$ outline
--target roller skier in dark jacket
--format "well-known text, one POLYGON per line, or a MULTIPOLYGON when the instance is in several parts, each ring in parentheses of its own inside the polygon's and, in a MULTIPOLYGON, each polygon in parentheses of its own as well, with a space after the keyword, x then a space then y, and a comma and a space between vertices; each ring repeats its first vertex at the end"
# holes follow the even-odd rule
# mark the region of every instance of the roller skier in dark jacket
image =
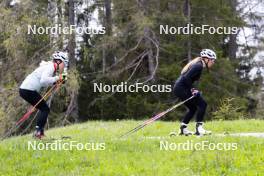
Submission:
POLYGON ((180 77, 176 81, 173 90, 174 95, 183 101, 194 95, 195 97, 184 104, 189 110, 184 116, 180 126, 179 135, 186 135, 186 136, 194 134, 198 135, 202 135, 211 134, 211 131, 208 131, 203 128, 204 117, 206 110, 207 104, 201 94, 197 89, 193 87, 193 83, 198 80, 199 80, 202 74, 203 69, 212 67, 216 59, 216 55, 215 52, 209 49, 203 49, 200 54, 200 57, 195 58, 191 61, 182 69, 180 77), (187 129, 188 124, 196 112, 196 129, 195 133, 187 129))

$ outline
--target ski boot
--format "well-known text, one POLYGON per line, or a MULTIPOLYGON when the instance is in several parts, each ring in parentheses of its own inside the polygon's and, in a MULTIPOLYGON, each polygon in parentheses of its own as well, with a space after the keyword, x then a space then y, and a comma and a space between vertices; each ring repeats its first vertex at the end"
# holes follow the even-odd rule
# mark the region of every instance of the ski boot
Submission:
POLYGON ((179 131, 179 135, 183 135, 187 136, 195 134, 193 132, 188 130, 187 127, 187 125, 186 124, 182 124, 180 127, 179 131))
POLYGON ((44 133, 44 129, 38 128, 40 127, 36 126, 36 130, 33 134, 33 138, 39 139, 43 139, 45 137, 44 133))
POLYGON ((195 135, 201 136, 206 135, 211 135, 212 132, 204 129, 203 126, 203 122, 197 122, 196 125, 196 130, 195 135))

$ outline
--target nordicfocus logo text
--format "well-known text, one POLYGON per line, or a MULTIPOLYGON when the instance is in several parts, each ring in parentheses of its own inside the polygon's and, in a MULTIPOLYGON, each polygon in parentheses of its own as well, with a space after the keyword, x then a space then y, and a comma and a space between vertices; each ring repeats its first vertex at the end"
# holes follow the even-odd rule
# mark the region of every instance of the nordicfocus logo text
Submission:
POLYGON ((184 34, 188 35, 193 34, 199 34, 197 35, 204 34, 224 34, 228 35, 232 34, 236 34, 239 32, 239 28, 237 27, 215 27, 208 25, 195 26, 192 24, 187 24, 187 25, 183 27, 181 26, 176 26, 178 27, 166 25, 160 25, 160 34, 172 34, 177 35, 184 34))
POLYGON ((238 144, 236 143, 213 143, 208 141, 194 142, 192 140, 188 140, 185 142, 180 143, 176 143, 165 141, 160 141, 160 150, 171 151, 190 150, 195 150, 199 151, 204 150, 217 150, 222 151, 237 150, 238 148, 238 144))
POLYGON ((75 141, 69 141, 65 142, 61 140, 56 140, 58 141, 44 143, 40 142, 33 141, 28 141, 28 150, 52 150, 56 151, 69 150, 79 150, 96 151, 105 150, 106 146, 105 147, 105 143, 98 143, 92 142, 86 143, 82 143, 75 141))
POLYGON ((141 83, 137 83, 130 85, 126 82, 121 82, 120 84, 116 85, 108 85, 101 83, 93 83, 94 87, 93 85, 94 92, 101 92, 99 93, 106 92, 106 93, 113 92, 141 92, 139 91, 148 92, 160 92, 162 93, 167 92, 171 92, 172 90, 172 86, 170 85, 148 85, 141 83))
POLYGON ((47 26, 47 27, 32 25, 34 26, 28 25, 28 27, 27 34, 31 34, 36 35, 36 34, 41 35, 43 34, 48 35, 50 34, 55 35, 59 35, 61 34, 66 35, 70 35, 74 33, 76 33, 80 35, 87 34, 105 34, 106 32, 105 27, 98 28, 85 27, 81 27, 74 25, 70 25, 69 27, 65 26, 62 26, 61 24, 57 24, 53 26, 47 26))

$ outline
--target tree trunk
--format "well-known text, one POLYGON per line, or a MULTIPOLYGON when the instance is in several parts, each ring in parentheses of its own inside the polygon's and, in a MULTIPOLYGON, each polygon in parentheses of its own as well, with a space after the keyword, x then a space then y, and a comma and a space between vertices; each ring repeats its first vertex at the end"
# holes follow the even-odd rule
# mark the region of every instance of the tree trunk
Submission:
MULTIPOLYGON (((187 19, 187 24, 189 24, 190 26, 191 22, 191 9, 190 0, 185 0, 183 14, 184 12, 184 14, 187 19)), ((192 58, 192 55, 191 54, 192 50, 191 45, 192 47, 191 40, 191 34, 188 35, 187 48, 187 57, 189 62, 192 58)))
MULTIPOLYGON (((106 28, 106 34, 107 36, 111 36, 112 32, 112 19, 111 4, 111 0, 104 0, 105 15, 104 16, 104 25, 106 28)), ((107 60, 108 62, 113 62, 109 59, 113 58, 112 55, 111 50, 107 49, 111 47, 109 47, 106 41, 105 41, 103 45, 102 54, 102 71, 104 75, 107 65, 107 60)))
MULTIPOLYGON (((78 118, 78 89, 74 88, 71 88, 70 91, 70 102, 67 108, 67 110, 63 121, 63 125, 64 125, 70 121, 67 118, 71 116, 76 121, 78 118)), ((68 49, 70 61, 70 68, 73 70, 77 69, 76 68, 76 59, 75 50, 76 46, 75 39, 75 33, 72 33, 70 36, 68 44, 68 49)), ((68 15, 69 13, 68 20, 69 26, 71 25, 75 25, 75 7, 74 0, 69 0, 68 3, 68 15)), ((76 77, 75 79, 77 79, 76 77)))
MULTIPOLYGON (((236 59, 236 54, 238 47, 236 40, 237 38, 237 34, 230 34, 230 39, 228 45, 228 55, 230 59, 236 59)), ((234 14, 238 13, 236 12, 237 2, 236 0, 232 0, 231 3, 231 7, 233 11, 234 14)))
MULTIPOLYGON (((155 72, 155 65, 153 53, 152 44, 150 40, 152 38, 151 35, 151 30, 149 26, 145 26, 144 29, 145 48, 147 49, 147 53, 146 57, 148 62, 148 70, 149 74, 154 76, 154 77, 150 79, 153 81, 155 80, 155 75, 152 74, 155 72)), ((147 0, 139 0, 139 5, 143 12, 144 17, 145 16, 148 16, 148 12, 147 7, 148 9, 148 4, 147 0)))
MULTIPOLYGON (((68 46, 69 55, 70 61, 70 66, 71 64, 74 68, 76 64, 75 51, 76 44, 75 43, 75 35, 73 32, 70 36, 68 46)), ((74 0, 69 0, 69 9, 68 7, 69 11, 68 10, 69 14, 69 18, 68 16, 69 20, 68 18, 69 27, 71 25, 75 25, 75 13, 74 9, 75 5, 74 4, 74 0)))
POLYGON ((237 38, 237 34, 230 34, 230 38, 228 46, 228 55, 230 59, 236 59, 236 54, 238 47, 236 40, 237 38))
POLYGON ((111 0, 105 0, 105 23, 106 29, 106 33, 109 37, 112 33, 112 19, 111 4, 111 0))
MULTIPOLYGON (((152 75, 155 71, 154 58, 153 54, 152 45, 149 39, 147 38, 151 38, 150 32, 150 28, 149 27, 145 27, 144 30, 144 35, 146 36, 145 45, 148 51, 147 57, 148 61, 148 66, 149 74, 152 75)), ((153 82, 155 80, 154 76, 153 78, 153 82)))
MULTIPOLYGON (((56 0, 49 0, 48 2, 48 6, 47 10, 48 18, 51 23, 51 24, 55 26, 57 23, 58 25, 58 18, 59 20, 58 11, 58 5, 56 0)), ((58 34, 50 34, 50 40, 52 44, 55 48, 55 50, 58 50, 58 48, 56 44, 58 40, 59 36, 58 34)))
POLYGON ((103 44, 102 55, 102 72, 104 76, 106 69, 106 44, 103 44))

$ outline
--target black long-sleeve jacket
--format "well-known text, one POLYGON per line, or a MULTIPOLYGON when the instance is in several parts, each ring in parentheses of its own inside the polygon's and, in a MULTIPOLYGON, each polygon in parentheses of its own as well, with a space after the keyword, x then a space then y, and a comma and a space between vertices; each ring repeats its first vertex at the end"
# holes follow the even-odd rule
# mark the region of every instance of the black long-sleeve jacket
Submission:
POLYGON ((180 75, 180 76, 176 81, 175 86, 178 86, 183 87, 187 89, 189 89, 193 88, 193 83, 198 80, 200 79, 202 73, 203 67, 203 63, 200 61, 190 66, 188 70, 184 73, 180 75))

